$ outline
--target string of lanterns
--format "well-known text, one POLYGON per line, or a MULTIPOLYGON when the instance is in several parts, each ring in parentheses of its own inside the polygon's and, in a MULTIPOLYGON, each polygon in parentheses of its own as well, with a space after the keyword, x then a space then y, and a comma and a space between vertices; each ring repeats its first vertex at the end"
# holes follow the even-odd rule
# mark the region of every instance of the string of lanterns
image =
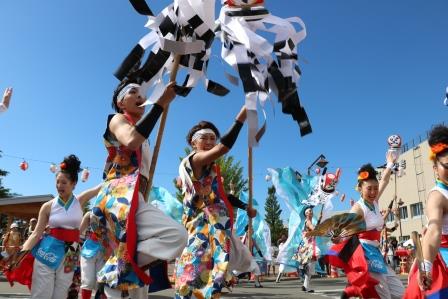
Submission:
MULTIPOLYGON (((50 163, 49 170, 51 173, 55 173, 59 171, 61 166, 57 166, 55 163, 41 160, 31 159, 20 158, 20 157, 10 155, 2 154, 2 156, 13 158, 22 159, 22 161, 19 165, 19 168, 23 171, 27 171, 29 167, 29 163, 26 161, 28 160, 47 164, 50 163)), ((85 167, 82 169, 81 178, 81 182, 85 182, 89 179, 90 173, 89 167, 85 167)), ((98 169, 100 168, 96 168, 94 169, 98 169)))

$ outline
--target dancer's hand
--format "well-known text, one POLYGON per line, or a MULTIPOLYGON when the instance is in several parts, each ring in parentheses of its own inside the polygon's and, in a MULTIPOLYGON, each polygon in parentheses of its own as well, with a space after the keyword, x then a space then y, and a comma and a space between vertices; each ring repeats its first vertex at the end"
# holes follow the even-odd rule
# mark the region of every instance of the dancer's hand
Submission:
POLYGON ((339 236, 335 236, 331 238, 331 241, 335 244, 339 244, 342 240, 343 239, 339 236))
POLYGON ((6 267, 10 270, 15 268, 18 267, 24 258, 30 251, 31 250, 22 250, 15 253, 8 262, 8 264, 6 267))
POLYGON ((418 282, 418 284, 421 290, 424 291, 429 290, 431 287, 432 281, 431 272, 419 271, 418 282))
POLYGON ((247 115, 246 108, 244 104, 241 109, 236 118, 236 120, 242 123, 244 123, 246 119, 247 115))
POLYGON ((247 210, 247 214, 249 218, 254 218, 257 214, 257 210, 253 208, 249 207, 247 207, 246 212, 247 210))
POLYGON ((13 91, 12 87, 7 87, 4 92, 3 97, 1 104, 3 104, 6 109, 10 108, 9 107, 10 100, 12 96, 13 91))
POLYGON ((167 85, 161 97, 160 98, 157 102, 158 104, 164 108, 166 108, 172 101, 176 96, 175 90, 174 88, 176 84, 177 83, 172 81, 167 85))
POLYGON ((398 157, 398 156, 397 152, 389 150, 386 155, 386 160, 387 164, 393 164, 397 161, 398 157))

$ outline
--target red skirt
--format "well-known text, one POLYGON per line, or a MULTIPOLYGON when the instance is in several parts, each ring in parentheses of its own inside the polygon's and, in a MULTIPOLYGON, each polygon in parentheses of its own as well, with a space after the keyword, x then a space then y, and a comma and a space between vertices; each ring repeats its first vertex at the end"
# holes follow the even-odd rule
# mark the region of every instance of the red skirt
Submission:
POLYGON ((34 261, 34 256, 29 252, 23 259, 19 265, 19 266, 15 268, 11 271, 10 269, 4 269, 3 272, 10 285, 13 286, 15 282, 25 285, 31 290, 32 277, 34 261))
MULTIPOLYGON (((378 281, 369 275, 368 268, 368 264, 364 252, 357 235, 355 235, 349 239, 333 246, 331 248, 327 254, 328 259, 330 264, 338 268, 342 268, 345 272, 349 283, 349 286, 344 290, 346 294, 352 297, 359 296, 363 298, 380 298, 374 287, 378 284, 378 281)), ((375 231, 367 231, 359 234, 359 237, 363 239, 376 240, 379 236, 379 232, 375 231)))
MULTIPOLYGON (((433 262, 433 266, 431 274, 432 276, 432 282, 431 289, 424 291, 420 290, 419 285, 418 287, 419 267, 415 261, 413 265, 409 274, 408 281, 408 287, 403 298, 406 299, 439 299, 448 298, 448 272, 447 266, 443 260, 440 254, 438 254, 433 262)), ((441 242, 441 247, 448 248, 448 235, 443 235, 441 242)))

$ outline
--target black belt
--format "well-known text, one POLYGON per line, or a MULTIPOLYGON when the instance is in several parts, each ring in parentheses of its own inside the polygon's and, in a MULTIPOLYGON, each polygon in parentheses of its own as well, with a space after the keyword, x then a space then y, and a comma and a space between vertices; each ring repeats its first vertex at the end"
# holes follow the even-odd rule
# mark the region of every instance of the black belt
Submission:
POLYGON ((250 19, 250 21, 260 20, 269 15, 269 11, 268 10, 263 8, 261 9, 249 9, 243 8, 240 10, 230 10, 225 12, 227 16, 232 17, 250 17, 255 19, 250 19))

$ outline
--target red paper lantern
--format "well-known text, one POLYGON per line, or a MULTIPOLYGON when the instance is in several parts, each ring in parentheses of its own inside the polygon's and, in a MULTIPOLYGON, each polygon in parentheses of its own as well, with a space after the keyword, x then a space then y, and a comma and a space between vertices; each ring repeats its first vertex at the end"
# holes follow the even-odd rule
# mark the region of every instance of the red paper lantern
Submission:
POLYGON ((52 173, 55 173, 57 171, 57 167, 53 162, 50 166, 50 168, 49 168, 52 173))
POLYGON ((88 168, 84 168, 82 172, 82 174, 81 178, 82 182, 86 182, 88 179, 90 174, 90 170, 89 172, 88 168))
POLYGON ((19 166, 21 170, 25 171, 27 170, 29 165, 28 164, 25 160, 21 162, 19 166))
POLYGON ((320 174, 320 168, 316 168, 315 171, 316 174, 320 174))

